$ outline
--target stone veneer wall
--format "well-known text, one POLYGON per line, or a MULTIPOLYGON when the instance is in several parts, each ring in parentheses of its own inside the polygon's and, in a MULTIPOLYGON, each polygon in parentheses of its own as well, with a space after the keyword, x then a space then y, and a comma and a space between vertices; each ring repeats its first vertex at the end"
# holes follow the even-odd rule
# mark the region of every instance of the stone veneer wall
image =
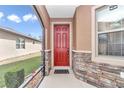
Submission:
POLYGON ((49 75, 49 74, 51 67, 51 51, 45 51, 45 75, 49 75))
POLYGON ((124 78, 121 78, 120 76, 120 72, 124 72, 124 67, 111 65, 109 64, 99 63, 91 62, 91 53, 74 52, 73 52, 73 58, 72 60, 73 70, 76 77, 77 78, 81 80, 97 87, 104 87, 109 88, 120 87, 118 88, 124 87, 124 78))

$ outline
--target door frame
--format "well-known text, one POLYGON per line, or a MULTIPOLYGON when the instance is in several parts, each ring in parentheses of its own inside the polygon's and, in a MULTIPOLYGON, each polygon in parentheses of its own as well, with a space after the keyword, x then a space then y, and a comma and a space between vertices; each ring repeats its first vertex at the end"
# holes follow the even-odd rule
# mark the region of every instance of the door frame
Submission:
POLYGON ((51 56, 52 60, 52 65, 51 63, 53 69, 54 68, 72 68, 72 22, 51 22, 51 48, 52 48, 51 52, 52 58, 51 56), (54 25, 57 24, 69 24, 70 31, 69 32, 69 66, 54 66, 54 25))

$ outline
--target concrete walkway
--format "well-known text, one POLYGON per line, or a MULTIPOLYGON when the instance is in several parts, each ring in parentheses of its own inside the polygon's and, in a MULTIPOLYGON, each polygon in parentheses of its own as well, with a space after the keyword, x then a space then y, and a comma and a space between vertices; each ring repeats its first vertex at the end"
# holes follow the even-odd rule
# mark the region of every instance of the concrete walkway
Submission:
POLYGON ((42 81, 39 87, 40 88, 96 88, 96 87, 86 83, 80 80, 76 79, 72 71, 70 69, 69 73, 70 71, 70 74, 53 74, 54 70, 52 70, 49 76, 45 76, 44 80, 42 81))

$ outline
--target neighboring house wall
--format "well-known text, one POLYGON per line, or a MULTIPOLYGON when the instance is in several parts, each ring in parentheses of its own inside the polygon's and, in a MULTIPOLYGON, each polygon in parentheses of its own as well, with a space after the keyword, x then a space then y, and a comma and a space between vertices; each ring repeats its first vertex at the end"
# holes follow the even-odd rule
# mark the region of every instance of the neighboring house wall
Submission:
POLYGON ((0 61, 3 60, 7 59, 8 58, 16 57, 32 53, 40 52, 41 50, 41 43, 32 39, 27 38, 22 36, 16 35, 8 32, 2 31, 0 31, 0 61), (18 38, 22 38, 25 39, 25 49, 16 49, 16 41, 18 38), (34 41, 37 43, 33 44, 33 42, 34 41))

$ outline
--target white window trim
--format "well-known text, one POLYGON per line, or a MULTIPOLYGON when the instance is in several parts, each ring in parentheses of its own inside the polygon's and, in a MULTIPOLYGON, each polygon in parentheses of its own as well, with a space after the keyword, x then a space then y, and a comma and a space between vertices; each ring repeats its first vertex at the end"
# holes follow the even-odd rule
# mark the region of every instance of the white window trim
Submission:
MULTIPOLYGON (((118 57, 116 56, 117 57, 113 56, 99 56, 97 55, 98 51, 98 47, 97 49, 98 45, 98 43, 96 42, 98 38, 97 36, 99 36, 96 34, 99 34, 95 31, 97 31, 96 28, 96 24, 95 13, 96 9, 97 9, 103 6, 104 5, 99 5, 101 6, 94 6, 91 11, 92 12, 91 15, 92 19, 91 17, 92 21, 92 33, 91 31, 92 37, 91 39, 92 43, 92 61, 94 62, 101 63, 105 63, 115 65, 124 66, 124 58, 122 57, 118 57)), ((98 32, 101 33, 103 32, 98 32)))
MULTIPOLYGON (((17 50, 20 49, 18 50, 22 49, 25 49, 27 47, 25 46, 25 48, 22 48, 21 44, 22 46, 24 44, 25 45, 25 39, 23 38, 17 38, 16 41, 17 39, 21 41, 22 40, 24 40, 24 43, 20 42, 19 44, 20 48, 16 48, 17 50)), ((17 43, 16 44, 17 46, 17 43)))

